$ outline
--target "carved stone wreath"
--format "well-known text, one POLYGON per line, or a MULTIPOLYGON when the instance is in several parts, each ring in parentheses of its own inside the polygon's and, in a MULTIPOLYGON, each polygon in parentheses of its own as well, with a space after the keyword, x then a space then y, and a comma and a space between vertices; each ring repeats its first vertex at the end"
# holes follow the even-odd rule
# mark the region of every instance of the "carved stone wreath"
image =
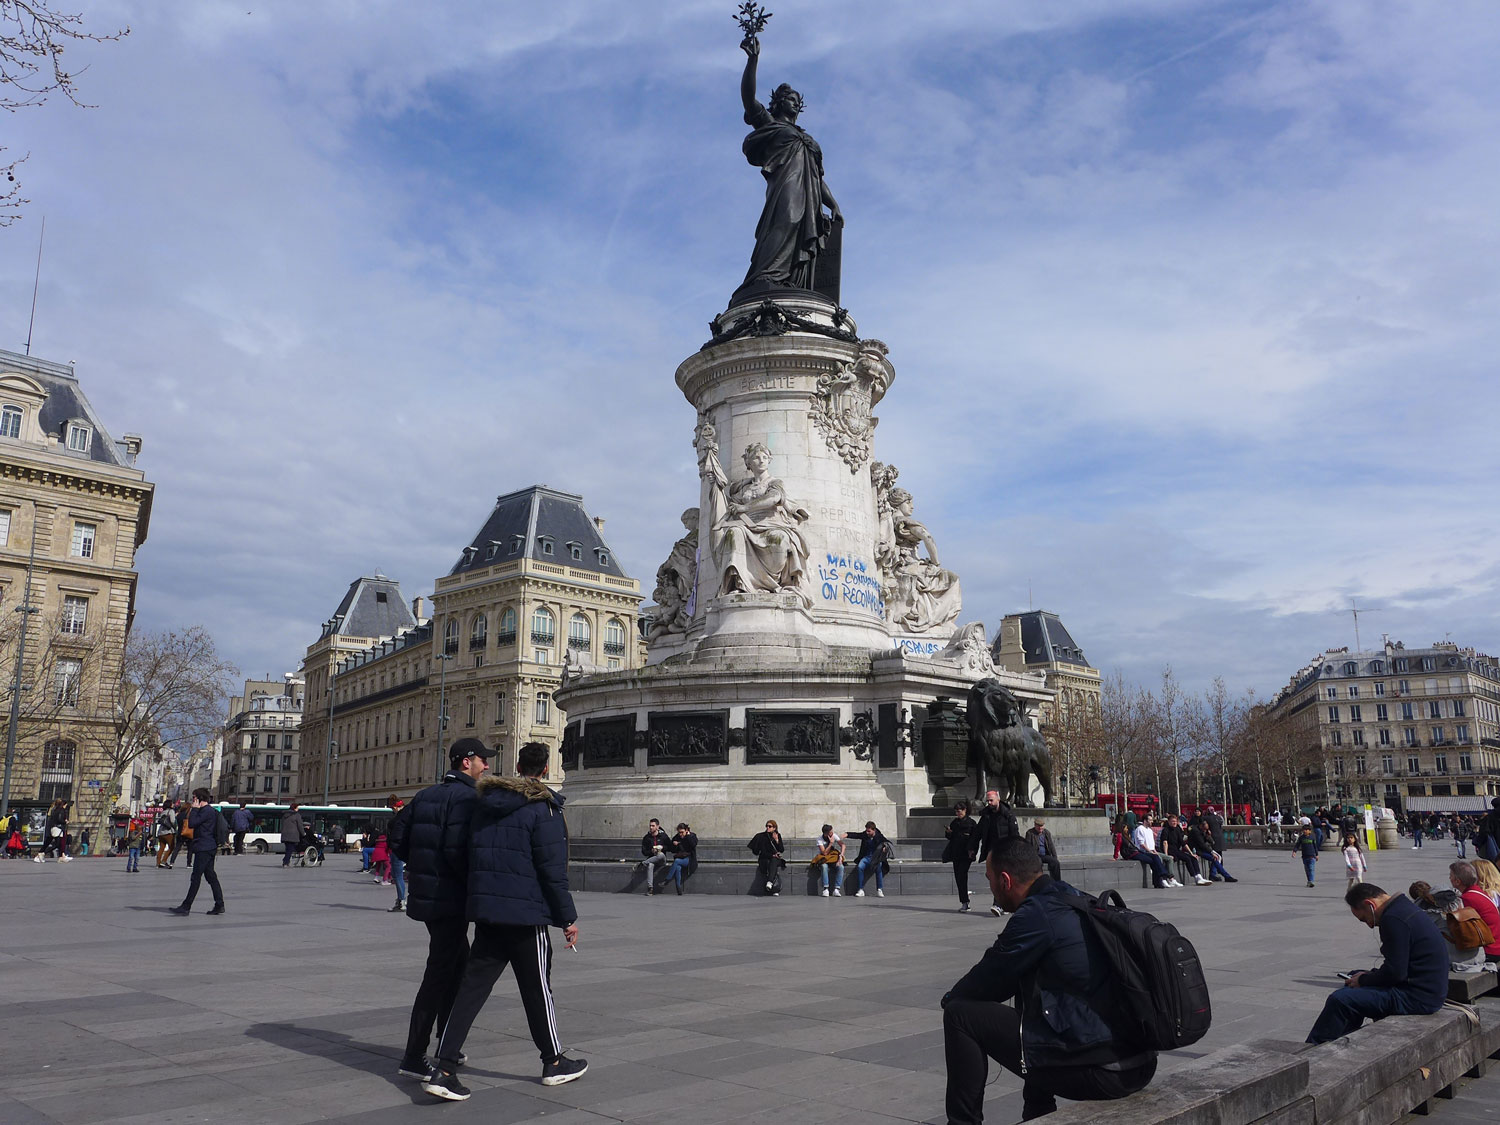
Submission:
POLYGON ((699 349, 704 350, 743 336, 780 336, 794 329, 815 333, 850 343, 858 343, 858 337, 845 326, 848 316, 847 310, 838 307, 832 315, 832 326, 826 325, 766 298, 749 313, 727 324, 717 317, 709 323, 713 337, 699 349))
POLYGON ((887 347, 877 339, 861 342, 859 355, 855 360, 819 377, 816 383, 814 404, 809 411, 810 419, 831 450, 840 456, 852 473, 857 473, 870 459, 877 420, 872 414, 872 409, 886 391, 886 372, 883 362, 887 347))

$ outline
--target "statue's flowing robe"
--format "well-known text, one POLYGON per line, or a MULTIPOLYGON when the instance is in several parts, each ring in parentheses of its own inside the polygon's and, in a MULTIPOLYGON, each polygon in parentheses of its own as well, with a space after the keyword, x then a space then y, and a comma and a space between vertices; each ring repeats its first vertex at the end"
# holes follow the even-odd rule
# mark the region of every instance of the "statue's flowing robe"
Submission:
POLYGON ((759 101, 744 117, 753 130, 741 145, 748 162, 759 167, 767 183, 766 200, 757 228, 750 266, 742 288, 761 283, 781 287, 811 288, 813 263, 822 246, 825 234, 822 228, 823 167, 820 147, 812 137, 797 125, 776 120, 759 101))
POLYGON ((740 480, 730 486, 728 499, 740 505, 767 495, 774 495, 777 507, 758 516, 742 515, 723 518, 714 528, 715 556, 720 569, 720 594, 736 589, 772 591, 783 589, 801 590, 809 548, 797 524, 808 517, 808 512, 787 502, 782 482, 774 477, 758 483, 753 477, 740 480))

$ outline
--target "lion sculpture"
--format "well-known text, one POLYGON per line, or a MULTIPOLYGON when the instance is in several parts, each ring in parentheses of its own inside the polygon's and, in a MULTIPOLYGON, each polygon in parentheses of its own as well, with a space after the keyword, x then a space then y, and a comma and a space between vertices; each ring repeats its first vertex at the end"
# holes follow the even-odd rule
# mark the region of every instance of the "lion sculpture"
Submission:
POLYGON ((967 718, 970 734, 970 752, 977 776, 976 796, 980 795, 987 777, 1005 800, 1015 807, 1027 807, 1029 803, 1029 776, 1035 774, 1042 788, 1044 805, 1051 805, 1052 762, 1045 738, 1026 721, 1024 710, 1018 698, 997 679, 987 678, 974 683, 967 698, 967 718))

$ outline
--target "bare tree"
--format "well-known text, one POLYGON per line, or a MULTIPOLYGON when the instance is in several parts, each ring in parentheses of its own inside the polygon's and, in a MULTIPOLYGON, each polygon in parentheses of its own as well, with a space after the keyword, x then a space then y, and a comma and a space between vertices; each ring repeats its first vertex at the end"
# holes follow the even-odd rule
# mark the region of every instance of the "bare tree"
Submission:
POLYGON ((106 789, 102 790, 100 808, 82 810, 85 817, 102 822, 125 771, 138 756, 167 746, 178 752, 210 738, 222 724, 229 683, 237 668, 219 657, 212 637, 199 625, 182 630, 153 633, 131 632, 126 641, 119 675, 106 678, 101 687, 98 711, 101 721, 86 729, 98 759, 110 778, 106 789))
POLYGON ((1125 794, 1131 791, 1132 778, 1149 764, 1154 745, 1156 703, 1150 693, 1126 683, 1122 675, 1117 673, 1101 682, 1101 699, 1097 738, 1098 751, 1112 790, 1118 795, 1122 806, 1125 794))
POLYGON ((1181 769, 1183 753, 1189 744, 1188 714, 1185 709, 1186 701, 1176 680, 1171 665, 1163 667, 1161 682, 1161 693, 1157 700, 1157 732, 1161 756, 1171 758, 1174 790, 1173 811, 1181 812, 1181 769))
MULTIPOLYGON (((110 34, 98 35, 84 31, 82 14, 70 14, 54 10, 50 0, 0 0, 0 109, 12 111, 40 106, 55 92, 77 106, 90 109, 79 97, 75 78, 86 68, 73 68, 64 62, 65 47, 81 42, 99 43, 119 40, 129 33, 128 27, 110 34)), ((0 165, 0 174, 6 179, 0 185, 0 226, 10 226, 20 215, 21 208, 29 201, 21 197, 15 169, 29 154, 0 165)))

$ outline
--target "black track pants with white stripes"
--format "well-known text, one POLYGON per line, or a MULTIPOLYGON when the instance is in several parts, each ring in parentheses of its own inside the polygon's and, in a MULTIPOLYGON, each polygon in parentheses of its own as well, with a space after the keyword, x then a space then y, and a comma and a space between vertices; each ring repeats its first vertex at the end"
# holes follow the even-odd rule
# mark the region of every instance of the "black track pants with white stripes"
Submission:
POLYGON ((513 967, 531 1034, 544 1064, 554 1061, 563 1050, 558 1035, 550 981, 552 947, 547 927, 477 924, 467 963, 438 1049, 438 1059, 445 1070, 454 1070, 471 1027, 507 965, 513 967))

